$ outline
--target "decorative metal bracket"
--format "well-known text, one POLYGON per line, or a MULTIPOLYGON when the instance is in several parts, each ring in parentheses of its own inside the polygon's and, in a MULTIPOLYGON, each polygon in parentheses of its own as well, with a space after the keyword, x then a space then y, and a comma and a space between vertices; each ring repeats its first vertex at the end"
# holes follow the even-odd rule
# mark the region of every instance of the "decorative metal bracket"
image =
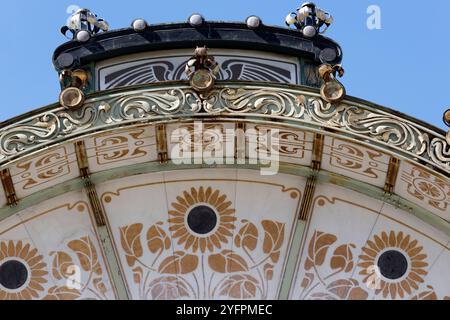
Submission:
POLYGON ((214 87, 216 76, 220 69, 219 65, 212 56, 208 55, 208 49, 205 45, 204 47, 198 47, 195 49, 194 56, 187 62, 185 70, 186 75, 189 77, 191 85, 193 89, 200 93, 204 93, 210 90, 214 87))
POLYGON ((286 18, 286 25, 289 26, 293 25, 302 32, 305 37, 311 38, 319 34, 325 33, 333 21, 333 17, 327 12, 319 8, 312 2, 305 3, 299 8, 294 12, 290 13, 286 18))
POLYGON ((324 82, 320 90, 321 96, 324 100, 330 103, 337 103, 343 100, 346 95, 346 90, 344 86, 336 79, 336 75, 343 77, 345 72, 341 65, 337 65, 333 66, 326 64, 324 64, 319 67, 319 76, 324 82))
POLYGON ((109 25, 105 20, 98 18, 99 17, 88 9, 79 9, 69 18, 66 25, 61 28, 61 32, 65 37, 69 31, 70 31, 74 40, 85 42, 89 40, 91 36, 103 31, 105 32, 109 30, 109 25))
POLYGON ((89 82, 89 73, 84 70, 80 69, 73 71, 66 69, 61 72, 59 77, 60 79, 60 83, 62 88, 73 87, 80 88, 78 89, 83 89, 87 87, 89 82))
POLYGON ((74 71, 68 70, 63 70, 60 74, 60 83, 62 88, 63 88, 60 94, 59 99, 60 104, 66 108, 71 109, 75 109, 80 107, 84 104, 85 100, 85 95, 83 91, 88 85, 89 81, 89 74, 84 70, 79 69, 74 71))
MULTIPOLYGON (((443 119, 444 123, 449 127, 450 127, 450 109, 448 109, 444 114, 443 119)), ((447 143, 450 144, 450 129, 447 133, 446 138, 447 143)))

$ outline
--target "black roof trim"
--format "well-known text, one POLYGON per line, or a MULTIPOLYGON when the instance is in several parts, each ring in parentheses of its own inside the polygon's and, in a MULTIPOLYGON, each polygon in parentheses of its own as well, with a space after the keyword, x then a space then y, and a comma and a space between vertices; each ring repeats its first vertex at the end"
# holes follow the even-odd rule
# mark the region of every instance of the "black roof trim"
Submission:
POLYGON ((205 45, 211 48, 226 48, 259 50, 285 54, 302 57, 308 57, 321 64, 320 54, 323 49, 330 48, 336 50, 336 59, 327 63, 336 64, 342 62, 342 48, 334 41, 321 35, 311 39, 306 39, 299 30, 270 26, 262 26, 257 29, 249 29, 245 23, 205 22, 202 26, 195 28, 186 23, 151 25, 143 33, 138 33, 131 28, 121 29, 95 35, 88 43, 82 43, 73 40, 62 45, 56 49, 53 58, 53 62, 57 71, 62 69, 57 60, 61 55, 71 55, 74 61, 72 68, 103 60, 128 54, 167 49, 193 48, 205 45))

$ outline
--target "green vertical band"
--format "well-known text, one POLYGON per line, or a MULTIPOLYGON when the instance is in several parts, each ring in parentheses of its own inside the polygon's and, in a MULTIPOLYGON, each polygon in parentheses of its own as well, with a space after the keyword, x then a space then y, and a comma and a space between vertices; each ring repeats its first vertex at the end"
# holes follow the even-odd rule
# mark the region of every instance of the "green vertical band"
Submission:
POLYGON ((293 284, 296 269, 296 265, 298 260, 301 248, 303 236, 305 230, 306 222, 299 220, 296 227, 292 244, 291 249, 289 253, 288 260, 285 273, 283 278, 279 296, 279 300, 288 300, 290 291, 293 284))
POLYGON ((99 226, 97 229, 103 246, 109 268, 113 283, 115 286, 117 293, 117 298, 120 300, 129 300, 129 297, 127 291, 118 262, 116 258, 111 240, 106 226, 99 226))

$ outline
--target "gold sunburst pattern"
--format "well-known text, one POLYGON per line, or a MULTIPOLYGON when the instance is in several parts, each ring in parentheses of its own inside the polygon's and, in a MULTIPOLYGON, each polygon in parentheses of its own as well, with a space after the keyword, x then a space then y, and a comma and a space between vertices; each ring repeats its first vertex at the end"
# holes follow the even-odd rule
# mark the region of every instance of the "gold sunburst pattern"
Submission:
POLYGON ((363 282, 368 283, 375 277, 380 277, 379 282, 375 292, 376 296, 382 293, 383 298, 391 297, 389 298, 396 299, 398 295, 402 299, 406 294, 409 295, 414 291, 419 289, 419 284, 424 282, 423 277, 428 273, 425 268, 429 265, 426 261, 427 256, 418 242, 402 232, 396 233, 392 231, 389 233, 383 232, 379 235, 375 235, 373 239, 367 241, 366 246, 361 249, 363 253, 360 257, 361 261, 358 265, 361 269, 360 274, 365 276, 363 282), (384 276, 377 271, 380 269, 370 268, 373 266, 380 268, 380 260, 383 255, 389 251, 400 254, 406 261, 407 267, 403 273, 397 277, 389 278, 384 276))
POLYGON ((94 245, 90 237, 86 236, 72 241, 67 244, 71 251, 50 252, 47 256, 40 255, 37 249, 21 241, 6 241, 0 242, 0 300, 73 300, 86 298, 99 300, 108 299, 108 288, 104 280, 102 268, 94 245), (80 283, 74 279, 76 267, 80 269, 80 283), (48 266, 45 259, 53 259, 48 266), (49 283, 58 284, 52 287, 48 288, 49 283), (77 257, 79 261, 74 261, 73 256, 77 257), (83 283, 82 279, 89 279, 83 283))
MULTIPOLYGON (((232 202, 226 193, 209 186, 202 186, 197 188, 193 187, 179 194, 168 213, 168 220, 157 222, 150 226, 145 226, 141 223, 120 227, 120 242, 122 246, 125 261, 133 275, 133 281, 137 285, 135 293, 137 299, 204 299, 208 300, 221 298, 242 299, 268 299, 270 287, 280 275, 283 258, 282 253, 286 244, 285 222, 266 220, 255 222, 244 219, 238 219, 232 202), (147 246, 142 243, 145 238, 147 246), (233 243, 233 251, 229 248, 233 243)), ((288 197, 297 199, 291 192, 288 197)))
POLYGON ((221 249, 223 244, 226 244, 233 235, 236 220, 235 213, 235 209, 231 208, 232 202, 228 200, 226 195, 220 194, 219 190, 214 190, 210 187, 207 188, 202 187, 198 188, 193 188, 189 191, 184 191, 182 196, 178 196, 176 202, 172 203, 173 210, 169 210, 169 222, 171 225, 169 229, 173 234, 173 238, 178 240, 178 245, 183 245, 186 250, 192 249, 194 253, 199 250, 204 254, 206 250, 213 252, 214 248, 221 249), (187 220, 192 208, 200 206, 204 205, 213 210, 217 216, 218 223, 214 229, 205 235, 201 235, 190 228, 187 220))
POLYGON ((448 299, 448 296, 438 295, 433 286, 426 283, 424 278, 428 273, 427 255, 424 249, 413 236, 402 232, 384 231, 368 240, 366 244, 360 247, 350 243, 339 243, 337 235, 315 230, 308 243, 303 261, 304 273, 301 280, 297 298, 303 300, 352 300, 385 299, 428 300, 448 299), (354 276, 359 272, 360 276, 354 276), (360 252, 359 256, 354 254, 360 252))
POLYGON ((43 260, 43 256, 38 254, 38 250, 30 246, 30 244, 25 244, 21 241, 14 242, 12 241, 4 241, 0 243, 0 266, 4 266, 7 262, 14 262, 19 264, 22 268, 26 269, 26 274, 22 282, 17 289, 9 289, 0 285, 0 300, 29 300, 39 298, 40 293, 45 290, 43 284, 47 283, 46 277, 48 273, 46 270, 47 265, 43 260))

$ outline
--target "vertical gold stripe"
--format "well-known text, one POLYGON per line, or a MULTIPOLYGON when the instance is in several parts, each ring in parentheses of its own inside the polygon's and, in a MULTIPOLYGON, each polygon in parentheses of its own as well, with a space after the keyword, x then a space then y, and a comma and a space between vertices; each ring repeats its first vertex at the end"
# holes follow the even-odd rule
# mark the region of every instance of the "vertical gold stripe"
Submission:
POLYGON ((161 164, 164 164, 168 162, 168 149, 166 131, 166 125, 162 124, 158 124, 157 126, 156 124, 156 132, 157 150, 158 158, 161 164))
POLYGON ((235 157, 237 161, 238 164, 245 164, 246 154, 246 142, 245 133, 246 127, 245 123, 241 122, 238 122, 236 126, 237 126, 236 136, 235 151, 235 157))
POLYGON ((390 160, 388 171, 386 178, 386 180, 384 190, 386 193, 393 194, 394 192, 395 187, 398 175, 400 163, 400 160, 394 157, 391 157, 390 160))
POLYGON ((82 141, 77 141, 75 144, 75 148, 78 166, 79 167, 80 175, 82 178, 86 178, 90 176, 88 158, 84 140, 80 140, 82 141))
POLYGON ((324 136, 320 134, 315 134, 312 156, 312 169, 315 171, 320 171, 322 162, 324 143, 324 136))
POLYGON ((91 179, 86 179, 85 183, 85 187, 94 216, 97 226, 106 226, 105 215, 99 199, 96 189, 94 185, 90 180, 91 179))
POLYGON ((308 220, 311 210, 314 196, 316 187, 316 176, 312 176, 308 178, 303 198, 299 216, 299 220, 306 221, 308 220))
POLYGON ((0 172, 0 176, 5 194, 7 200, 7 204, 11 206, 13 206, 17 205, 18 201, 13 181, 11 176, 10 171, 7 167, 6 169, 4 169, 0 172))

